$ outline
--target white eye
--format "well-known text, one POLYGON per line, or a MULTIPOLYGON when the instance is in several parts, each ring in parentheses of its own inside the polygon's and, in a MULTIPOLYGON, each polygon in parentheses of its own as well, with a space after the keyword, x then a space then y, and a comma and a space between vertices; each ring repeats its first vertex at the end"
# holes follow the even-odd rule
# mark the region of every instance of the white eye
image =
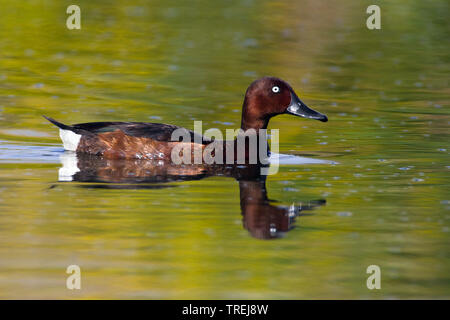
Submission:
POLYGON ((280 91, 280 88, 278 86, 274 86, 273 88, 272 86, 272 92, 277 93, 281 92, 280 91))

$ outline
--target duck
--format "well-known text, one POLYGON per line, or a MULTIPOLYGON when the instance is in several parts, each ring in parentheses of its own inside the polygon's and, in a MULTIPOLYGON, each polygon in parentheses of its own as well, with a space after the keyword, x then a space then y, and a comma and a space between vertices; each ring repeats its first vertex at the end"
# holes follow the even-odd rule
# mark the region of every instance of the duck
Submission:
MULTIPOLYGON (((192 158, 195 150, 203 150, 214 143, 222 143, 236 148, 236 141, 219 141, 206 137, 188 129, 169 124, 141 122, 92 122, 69 125, 64 124, 49 117, 43 117, 60 129, 59 133, 65 150, 75 152, 79 154, 87 154, 101 157, 107 159, 132 159, 155 160, 170 160, 175 147, 178 151, 181 147, 188 146, 192 151, 192 158), (190 136, 191 140, 187 142, 172 139, 174 132, 181 129, 190 136)), ((276 77, 266 76, 252 82, 247 89, 243 101, 241 120, 241 129, 243 133, 251 131, 257 133, 263 129, 267 129, 270 119, 275 116, 285 114, 327 122, 327 116, 312 109, 302 102, 293 89, 286 81, 276 77)), ((245 160, 249 159, 248 147, 245 153, 245 160)), ((235 151, 234 155, 235 161, 238 155, 235 151)))

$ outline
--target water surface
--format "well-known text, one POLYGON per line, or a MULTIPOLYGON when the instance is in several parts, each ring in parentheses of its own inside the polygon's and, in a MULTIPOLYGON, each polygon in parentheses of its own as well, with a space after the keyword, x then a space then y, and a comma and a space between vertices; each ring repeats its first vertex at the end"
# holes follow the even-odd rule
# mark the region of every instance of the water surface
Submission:
POLYGON ((450 298, 449 95, 448 87, 449 61, 448 1, 381 2, 382 30, 370 31, 365 26, 367 2, 330 1, 131 1, 78 1, 82 14, 82 30, 66 30, 66 4, 54 1, 1 1, 0 46, 0 298, 17 298, 274 299, 361 298, 450 298), (88 159, 72 179, 60 179, 61 169, 75 157, 63 152, 56 128, 40 116, 45 114, 68 124, 92 121, 142 121, 172 123, 192 129, 194 120, 203 120, 203 128, 239 128, 243 94, 251 81, 265 75, 275 75, 288 81, 307 105, 329 116, 327 123, 286 116, 274 117, 269 127, 280 129, 280 154, 312 159, 310 163, 283 163, 278 173, 263 180, 243 179, 235 172, 210 175, 191 167, 180 177, 171 170, 151 164, 100 163, 88 159), (82 271, 82 290, 66 290, 66 266, 78 264, 82 271), (379 264, 382 272, 382 290, 366 289, 366 267, 379 264))

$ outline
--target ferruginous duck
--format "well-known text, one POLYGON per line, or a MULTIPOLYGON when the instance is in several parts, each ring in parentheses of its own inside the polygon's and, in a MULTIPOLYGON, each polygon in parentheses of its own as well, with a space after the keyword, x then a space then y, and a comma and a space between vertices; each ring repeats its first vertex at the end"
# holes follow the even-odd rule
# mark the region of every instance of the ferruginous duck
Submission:
MULTIPOLYGON (((43 116, 60 129, 60 135, 65 149, 79 153, 96 155, 109 159, 125 159, 170 160, 172 151, 178 145, 185 142, 172 140, 172 133, 181 127, 167 124, 136 122, 93 122, 70 125, 66 125, 48 117, 43 116)), ((324 122, 328 120, 325 115, 311 109, 302 102, 288 83, 278 78, 272 77, 264 77, 251 83, 246 92, 242 108, 241 129, 245 132, 250 129, 254 129, 256 133, 261 129, 266 129, 271 118, 277 115, 286 114, 317 120, 324 122)), ((205 148, 214 141, 203 136, 199 136, 191 130, 185 129, 190 134, 192 150, 205 148)), ((229 144, 235 144, 236 140, 225 142, 229 144)))

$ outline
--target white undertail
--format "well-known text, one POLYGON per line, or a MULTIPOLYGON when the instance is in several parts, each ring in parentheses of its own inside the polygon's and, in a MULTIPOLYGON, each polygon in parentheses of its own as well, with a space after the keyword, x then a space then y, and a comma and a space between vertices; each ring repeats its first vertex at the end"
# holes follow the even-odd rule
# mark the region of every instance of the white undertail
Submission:
POLYGON ((67 150, 72 151, 76 151, 80 140, 81 139, 81 135, 75 133, 69 130, 60 129, 60 137, 63 143, 64 149, 67 150))

